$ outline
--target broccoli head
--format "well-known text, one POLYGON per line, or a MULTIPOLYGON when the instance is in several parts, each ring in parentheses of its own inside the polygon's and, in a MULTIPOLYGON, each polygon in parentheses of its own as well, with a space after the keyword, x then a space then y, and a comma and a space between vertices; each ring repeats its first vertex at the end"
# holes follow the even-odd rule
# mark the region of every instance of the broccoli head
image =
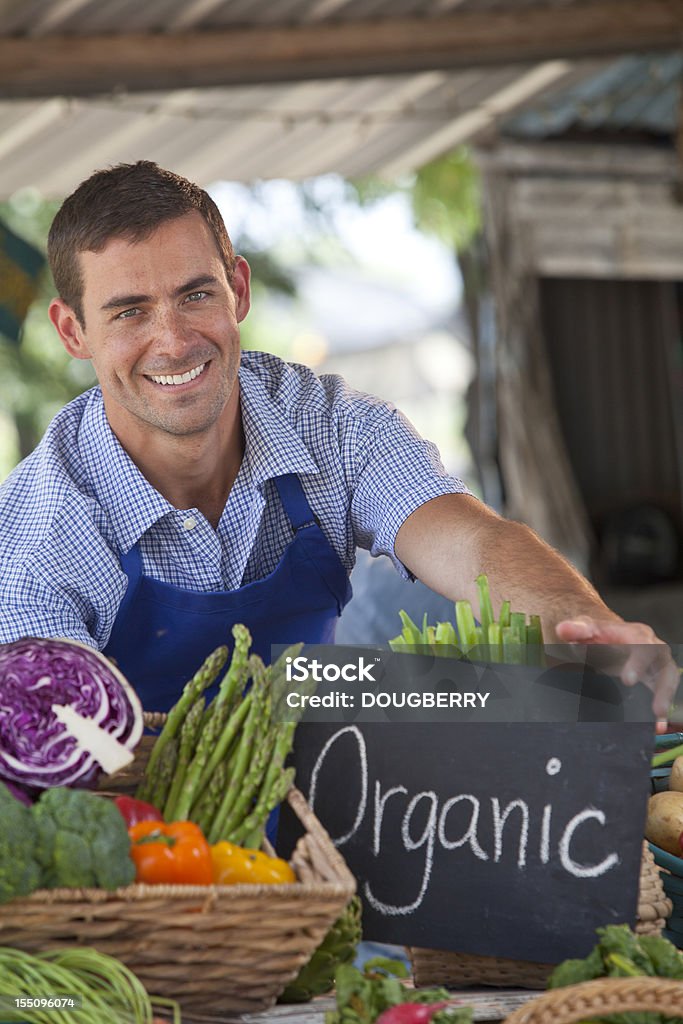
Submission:
POLYGON ((0 904, 15 897, 27 895, 40 885, 40 867, 35 857, 36 839, 36 829, 31 808, 20 802, 3 783, 0 783, 0 819, 2 826, 0 841, 0 904))
POLYGON ((114 803, 106 798, 85 790, 55 787, 45 791, 32 809, 37 833, 37 856, 42 868, 42 884, 46 887, 97 887, 112 889, 130 884, 135 878, 135 868, 130 856, 130 841, 125 821, 114 803))

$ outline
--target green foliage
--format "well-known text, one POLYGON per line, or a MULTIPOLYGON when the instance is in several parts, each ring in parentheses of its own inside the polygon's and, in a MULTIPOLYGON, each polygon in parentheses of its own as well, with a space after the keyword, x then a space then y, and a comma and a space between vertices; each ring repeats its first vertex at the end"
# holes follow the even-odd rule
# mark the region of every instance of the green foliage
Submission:
POLYGON ((361 899, 356 895, 350 901, 340 916, 330 929, 307 963, 303 965, 297 976, 285 989, 279 998, 278 1002, 289 1003, 305 1002, 316 996, 330 991, 334 985, 336 970, 343 964, 349 964, 353 962, 358 944, 361 940, 361 899))
MULTIPOLYGON (((19 345, 0 335, 0 378, 4 382, 0 394, 0 416, 15 426, 16 446, 0 450, 0 480, 15 462, 33 450, 50 420, 61 407, 96 381, 89 362, 71 359, 63 348, 47 316, 48 305, 55 293, 50 273, 45 270, 38 295, 31 307, 23 326, 19 345)), ((8 201, 0 204, 0 218, 16 233, 41 249, 45 249, 48 230, 59 203, 45 200, 32 190, 19 191, 8 201)))
MULTIPOLYGON (((660 936, 638 936, 626 925, 612 925, 597 929, 598 942, 587 958, 568 960, 559 965, 550 976, 547 987, 551 989, 559 988, 600 977, 620 977, 659 976, 683 981, 683 957, 672 943, 660 936)), ((678 1018, 664 1017, 655 1013, 642 1013, 615 1014, 600 1020, 600 1024, 683 1024, 683 1017, 678 1018)))
POLYGON ((455 150, 424 165, 414 175, 392 182, 373 176, 369 176, 349 183, 349 195, 363 205, 370 205, 398 191, 407 195, 411 203, 416 227, 423 232, 437 237, 445 244, 460 252, 467 248, 481 228, 481 195, 479 175, 467 148, 462 146, 455 150))
POLYGON ((41 884, 47 887, 97 887, 112 889, 130 884, 135 878, 135 867, 129 855, 130 841, 125 821, 114 803, 89 791, 57 787, 45 791, 32 809, 38 834, 37 851, 43 870, 41 884))
POLYGON ((38 887, 40 876, 40 868, 35 858, 36 828, 30 808, 16 799, 4 784, 0 783, 0 819, 2 823, 2 836, 0 840, 0 904, 13 898, 26 895, 38 887))
POLYGON ((461 146, 455 151, 424 166, 417 173, 412 192, 412 201, 416 224, 421 230, 435 235, 447 244, 451 244, 459 253, 466 248, 480 229, 481 221, 481 201, 479 176, 467 150, 461 146))
MULTIPOLYGON (((429 1005, 449 1000, 449 992, 443 988, 424 988, 416 989, 403 983, 402 978, 407 978, 408 972, 405 964, 399 961, 378 957, 367 961, 362 971, 349 964, 340 966, 336 973, 336 1010, 325 1013, 325 1024, 373 1024, 385 1010, 407 1003, 429 1005)), ((439 1018, 440 1024, 472 1024, 472 1011, 470 1007, 442 1009, 439 1018)))

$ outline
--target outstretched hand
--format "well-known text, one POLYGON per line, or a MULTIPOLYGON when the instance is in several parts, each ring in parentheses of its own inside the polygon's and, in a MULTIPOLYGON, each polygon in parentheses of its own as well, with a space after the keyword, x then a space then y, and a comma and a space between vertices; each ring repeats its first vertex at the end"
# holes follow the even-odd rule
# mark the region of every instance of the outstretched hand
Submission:
POLYGON ((618 674, 624 684, 631 686, 641 682, 654 692, 653 711, 657 720, 657 732, 666 732, 668 715, 681 678, 680 671, 675 663, 669 646, 658 638, 652 629, 645 624, 610 620, 602 620, 586 615, 580 615, 573 619, 560 622, 555 627, 556 636, 562 642, 585 645, 610 645, 620 653, 618 674))

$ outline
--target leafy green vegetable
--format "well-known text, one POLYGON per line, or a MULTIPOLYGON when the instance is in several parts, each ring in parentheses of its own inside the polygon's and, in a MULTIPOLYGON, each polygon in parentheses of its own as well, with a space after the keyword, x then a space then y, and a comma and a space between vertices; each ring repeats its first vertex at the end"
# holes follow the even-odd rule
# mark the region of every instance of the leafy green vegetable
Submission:
POLYGON ((315 996, 328 992, 333 988, 336 972, 341 965, 353 962, 358 944, 362 939, 361 918, 362 907, 359 895, 355 895, 329 930, 320 944, 294 980, 290 982, 277 1000, 283 1003, 306 1002, 315 996))
MULTIPOLYGON (((415 989, 403 984, 401 980, 409 975, 404 962, 378 957, 367 961, 362 971, 351 965, 341 965, 336 972, 336 1010, 325 1013, 325 1024, 374 1024, 379 1015, 390 1008, 405 1003, 434 1004, 449 999, 450 993, 444 988, 415 989)), ((440 1009, 433 1019, 438 1024, 472 1024, 472 1011, 469 1007, 440 1009)))
MULTIPOLYGON (((597 929, 598 943, 586 958, 566 960, 555 969, 549 979, 547 987, 551 989, 558 988, 601 977, 659 976, 683 981, 683 957, 672 943, 660 936, 638 936, 626 925, 612 925, 597 929)), ((612 1014, 595 1024, 683 1024, 683 1017, 675 1018, 667 1017, 654 1013, 645 1013, 612 1014)))
POLYGON ((40 884, 46 887, 97 887, 112 889, 132 883, 135 877, 135 867, 129 855, 130 843, 126 824, 114 802, 88 791, 57 787, 45 791, 32 809, 36 832, 36 846, 35 855, 42 868, 40 884))
POLYGON ((0 819, 2 823, 2 836, 0 840, 0 904, 15 897, 26 895, 38 887, 40 879, 40 866, 36 860, 35 855, 37 832, 31 809, 15 798, 6 786, 0 782, 0 819))

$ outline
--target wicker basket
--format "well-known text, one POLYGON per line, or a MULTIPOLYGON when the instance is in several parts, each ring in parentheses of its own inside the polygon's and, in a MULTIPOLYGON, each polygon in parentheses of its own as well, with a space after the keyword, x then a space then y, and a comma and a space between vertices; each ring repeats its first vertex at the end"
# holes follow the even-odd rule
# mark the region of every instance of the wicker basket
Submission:
MULTIPOLYGON (((672 908, 662 934, 680 949, 683 949, 683 856, 675 856, 651 843, 649 847, 660 872, 664 892, 671 902, 672 908)), ((668 791, 671 763, 651 771, 652 792, 668 791)), ((656 746, 660 749, 677 746, 683 742, 683 733, 673 733, 658 737, 656 746)))
MULTIPOLYGON (((498 987, 519 987, 533 989, 543 989, 554 966, 532 962, 414 947, 409 949, 415 982, 419 987, 437 984, 455 988, 473 985, 488 985, 498 987)), ((661 934, 666 918, 671 914, 671 902, 665 895, 659 873, 652 854, 644 841, 641 867, 638 910, 635 931, 640 934, 661 934)))
POLYGON ((503 1024, 570 1024, 574 1022, 601 1019, 610 1014, 634 1012, 651 1012, 679 1018, 683 1012, 683 982, 653 977, 633 978, 603 978, 549 991, 532 999, 507 1017, 503 1024))
MULTIPOLYGON (((119 959, 132 969, 151 994, 176 999, 184 1012, 194 1020, 266 1010, 310 957, 355 892, 357 883, 301 793, 292 787, 286 799, 304 829, 290 860, 299 882, 275 885, 189 886, 134 885, 111 892, 100 889, 43 889, 0 906, 0 944, 34 952, 77 945, 90 946, 119 959)), ((154 738, 145 736, 132 769, 103 784, 118 794, 135 787, 154 738)))

